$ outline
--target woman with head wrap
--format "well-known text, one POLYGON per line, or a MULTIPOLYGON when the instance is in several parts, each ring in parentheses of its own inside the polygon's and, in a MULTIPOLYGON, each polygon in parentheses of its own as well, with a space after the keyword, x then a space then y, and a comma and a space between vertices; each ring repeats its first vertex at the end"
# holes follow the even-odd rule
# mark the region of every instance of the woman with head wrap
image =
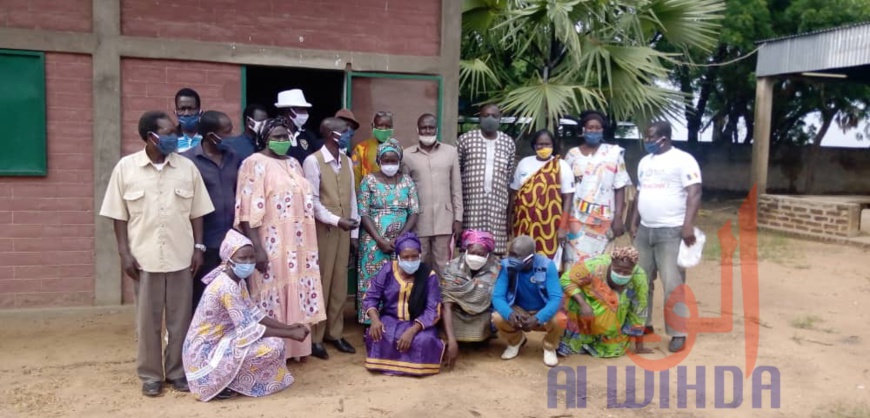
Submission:
POLYGON ((601 255, 578 263, 561 277, 560 281, 565 293, 565 308, 568 320, 558 351, 561 355, 578 354, 589 354, 595 357, 618 357, 624 354, 632 338, 636 340, 636 353, 649 353, 638 337, 642 337, 645 324, 648 286, 645 272, 638 265, 638 251, 631 247, 616 247, 610 255, 601 255))
POLYGON ((386 263, 372 280, 362 305, 365 313, 372 321, 365 335, 366 357, 366 369, 373 371, 379 371, 387 374, 421 376, 436 374, 440 371, 441 361, 444 346, 438 335, 437 325, 441 311, 441 296, 438 277, 432 269, 421 262, 421 242, 414 233, 403 233, 393 242, 397 260, 386 263))
POLYGON ((495 240, 489 232, 474 230, 466 230, 462 235, 462 247, 465 252, 448 263, 441 279, 441 292, 444 305, 444 327, 448 342, 446 359, 448 367, 453 367, 459 354, 458 342, 483 342, 488 340, 491 334, 491 302, 494 285, 499 274, 499 259, 491 255, 495 249, 495 240))
POLYGON ((602 255, 609 241, 622 235, 625 230, 623 221, 625 200, 624 189, 632 183, 625 168, 624 150, 617 145, 603 144, 602 140, 607 127, 607 118, 601 113, 589 110, 581 115, 584 143, 570 150, 565 158, 571 169, 575 178, 575 188, 568 216, 563 216, 560 235, 567 237, 564 258, 565 266, 571 266, 588 258, 602 255))
POLYGON ((220 248, 221 265, 202 278, 207 287, 195 313, 183 345, 183 363, 191 391, 198 400, 208 401, 214 398, 225 399, 238 393, 254 397, 265 396, 285 389, 293 383, 294 379, 286 367, 282 337, 302 342, 309 331, 301 324, 287 325, 268 317, 253 301, 248 293, 246 280, 255 270, 255 251, 251 241, 235 230, 229 230, 220 248))
MULTIPOLYGON (((358 213, 360 217, 362 228, 359 239, 358 293, 356 299, 360 302, 364 299, 372 279, 386 263, 395 258, 395 241, 398 236, 414 229, 419 211, 418 195, 412 179, 399 171, 403 152, 401 147, 395 139, 390 139, 378 145, 377 160, 380 171, 366 175, 361 182, 358 194, 358 213)), ((360 303, 357 318, 360 323, 370 323, 360 303)))
MULTIPOLYGON (((287 121, 281 118, 265 120, 258 141, 260 151, 245 159, 239 170, 235 214, 235 226, 251 240, 255 251, 256 271, 249 280, 252 299, 270 317, 285 323, 300 323, 308 326, 326 319, 318 260, 318 252, 311 185, 304 176, 300 164, 293 158, 287 156, 293 134, 287 121)), ((309 337, 302 341, 285 340, 286 345, 285 356, 297 358, 310 355, 312 347, 309 337)))

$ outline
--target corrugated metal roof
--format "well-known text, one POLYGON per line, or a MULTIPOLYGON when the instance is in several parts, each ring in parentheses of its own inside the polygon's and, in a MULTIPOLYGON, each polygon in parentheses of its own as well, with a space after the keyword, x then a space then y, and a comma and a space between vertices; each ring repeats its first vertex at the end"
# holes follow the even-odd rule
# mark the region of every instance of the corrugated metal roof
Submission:
POLYGON ((756 73, 758 77, 828 70, 866 65, 870 65, 870 22, 766 41, 761 41, 762 45, 759 51, 756 73))
POLYGON ((775 42, 783 40, 802 37, 806 36, 831 32, 837 31, 854 27, 866 25, 870 25, 870 22, 864 22, 860 23, 856 23, 840 26, 824 29, 813 31, 790 35, 772 38, 756 41, 755 44, 761 44, 775 42))

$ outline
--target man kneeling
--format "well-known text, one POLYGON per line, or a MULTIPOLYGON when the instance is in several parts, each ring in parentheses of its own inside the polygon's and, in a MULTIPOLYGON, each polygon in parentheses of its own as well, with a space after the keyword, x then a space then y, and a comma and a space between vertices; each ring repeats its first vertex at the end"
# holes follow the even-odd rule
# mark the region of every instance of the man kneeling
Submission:
POLYGON ((493 294, 493 306, 496 311, 493 315, 493 321, 500 335, 508 345, 501 358, 507 360, 517 357, 520 349, 527 341, 525 332, 534 331, 546 331, 543 343, 544 363, 551 367, 559 364, 556 352, 564 327, 557 319, 557 312, 561 303, 562 293, 556 265, 546 256, 534 254, 535 242, 531 237, 523 235, 513 240, 508 249, 509 257, 502 261, 502 267, 493 294))

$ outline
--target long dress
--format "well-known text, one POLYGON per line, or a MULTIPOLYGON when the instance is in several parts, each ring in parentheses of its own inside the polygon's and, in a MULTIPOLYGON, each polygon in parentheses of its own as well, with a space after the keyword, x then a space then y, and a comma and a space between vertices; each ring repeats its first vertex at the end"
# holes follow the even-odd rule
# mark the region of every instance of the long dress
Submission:
MULTIPOLYGON (((249 222, 252 228, 258 228, 262 246, 268 254, 269 264, 266 274, 254 273, 249 279, 252 297, 259 307, 269 316, 283 323, 311 325, 326 319, 318 260, 318 250, 313 209, 313 198, 310 184, 304 177, 299 163, 294 158, 280 159, 271 158, 257 152, 242 163, 238 178, 235 224, 237 229, 241 222, 249 222)), ((285 339, 287 358, 308 356, 311 352, 310 335, 302 342, 285 339)))
POLYGON ((265 396, 285 389, 295 381, 287 369, 284 354, 284 344, 280 338, 262 336, 266 329, 260 322, 266 314, 254 304, 249 294, 244 280, 237 283, 223 272, 207 287, 195 313, 183 346, 183 361, 186 375, 191 391, 197 400, 208 401, 227 388, 248 396, 256 397, 265 396))
POLYGON ((575 176, 575 188, 570 219, 568 223, 568 248, 564 258, 566 265, 573 265, 588 258, 597 256, 603 253, 609 242, 609 232, 614 218, 615 200, 615 190, 631 185, 631 181, 625 167, 624 150, 619 146, 602 143, 593 155, 584 156, 578 147, 571 149, 565 157, 575 176))
MULTIPOLYGON (((513 236, 526 235, 533 237, 536 246, 535 251, 554 260, 560 247, 558 238, 558 234, 563 210, 563 198, 562 194, 574 192, 573 176, 567 163, 562 160, 557 156, 546 162, 538 160, 536 156, 523 158, 518 166, 511 188, 517 191, 514 208, 515 213, 513 229, 513 236)), ((555 262, 560 263, 560 259, 555 262)))
POLYGON ((632 336, 642 336, 646 319, 646 312, 648 287, 646 274, 640 266, 635 267, 630 281, 619 293, 609 287, 606 276, 612 261, 610 255, 601 255, 577 264, 569 271, 563 274, 560 281, 566 294, 565 309, 568 321, 557 352, 564 355, 587 353, 595 357, 618 357, 624 355, 632 336), (592 310, 594 317, 587 317, 581 315, 580 305, 573 299, 573 295, 581 295, 592 310))
POLYGON ((368 370, 400 375, 425 376, 439 373, 444 349, 443 341, 439 339, 437 324, 440 319, 441 309, 441 298, 438 275, 430 270, 425 311, 418 317, 410 318, 409 301, 413 288, 413 279, 404 280, 398 272, 398 263, 394 261, 384 265, 372 282, 363 304, 364 310, 378 309, 380 319, 386 329, 380 341, 374 342, 370 336, 370 328, 366 330, 364 339, 367 353, 365 365, 368 370), (404 352, 397 351, 397 342, 404 332, 416 323, 420 323, 424 328, 415 336, 409 349, 404 352))
MULTIPOLYGON (((393 240, 397 238, 411 215, 419 213, 419 203, 416 187, 409 176, 402 174, 396 185, 390 185, 380 182, 373 173, 365 177, 360 186, 358 201, 358 211, 360 218, 367 217, 374 223, 375 228, 382 237, 388 240, 393 240)), ((359 301, 358 322, 367 324, 370 322, 366 315, 361 303, 364 299, 373 277, 393 258, 393 254, 386 254, 380 250, 374 238, 361 228, 359 249, 360 253, 357 300, 359 301)))
POLYGON ((507 212, 509 197, 509 185, 514 171, 516 148, 514 140, 504 132, 499 132, 495 140, 487 140, 479 129, 461 135, 457 141, 463 187, 464 210, 463 215, 463 228, 487 231, 492 234, 496 242, 495 253, 500 255, 506 254, 508 238, 507 212))
POLYGON ((464 254, 448 262, 441 280, 441 291, 443 303, 451 302, 453 306, 452 318, 454 336, 458 342, 476 342, 485 341, 491 336, 491 299, 496 280, 500 271, 501 265, 495 257, 491 257, 488 261, 480 270, 473 274, 467 265, 464 254))

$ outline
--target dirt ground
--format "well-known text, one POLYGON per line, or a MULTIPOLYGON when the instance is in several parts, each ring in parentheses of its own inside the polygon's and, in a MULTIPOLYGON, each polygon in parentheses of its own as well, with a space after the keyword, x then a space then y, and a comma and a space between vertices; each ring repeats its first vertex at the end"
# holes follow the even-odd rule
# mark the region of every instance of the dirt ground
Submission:
MULTIPOLYGON (((289 416, 396 417, 400 416, 455 417, 703 416, 870 417, 870 364, 866 354, 870 345, 870 276, 867 272, 868 251, 790 239, 777 235, 759 235, 760 335, 757 366, 775 366, 780 374, 780 407, 772 409, 770 391, 764 393, 761 409, 752 409, 753 379, 743 380, 743 401, 738 411, 715 408, 715 366, 734 366, 745 371, 743 300, 739 277, 735 279, 733 317, 731 333, 702 334, 682 365, 688 367, 688 383, 696 383, 695 366, 706 366, 704 409, 696 408, 696 392, 689 392, 687 409, 679 408, 676 370, 670 370, 667 408, 661 403, 660 376, 656 373, 653 400, 643 408, 608 408, 607 370, 612 365, 619 382, 614 389, 619 403, 625 399, 625 369, 633 364, 629 358, 603 360, 581 355, 563 359, 561 365, 586 368, 586 408, 567 409, 565 393, 557 395, 558 407, 547 408, 548 369, 542 362, 540 335, 533 336, 519 358, 511 361, 499 360, 504 344, 494 340, 486 350, 464 350, 456 370, 421 379, 383 376, 369 373, 363 368, 362 329, 348 321, 347 335, 360 352, 352 356, 333 352, 329 362, 311 358, 303 364, 290 363, 297 382, 284 392, 260 399, 237 398, 229 401, 197 402, 189 395, 168 390, 156 400, 142 397, 136 376, 132 310, 128 307, 105 309, 79 309, 0 312, 0 417, 135 416, 209 417, 214 416, 260 417, 289 416)), ((703 264, 689 271, 689 283, 696 296, 702 318, 720 315, 720 274, 718 244, 708 241, 703 264)), ((700 223, 712 241, 726 220, 735 219, 738 202, 705 203, 700 223)), ((667 339, 650 345, 657 351, 647 358, 665 358, 667 339)), ((661 294, 657 294, 656 329, 662 329, 661 294)), ((638 400, 643 399, 643 373, 637 368, 638 400)), ((732 402, 731 377, 727 377, 724 401, 732 402)))

